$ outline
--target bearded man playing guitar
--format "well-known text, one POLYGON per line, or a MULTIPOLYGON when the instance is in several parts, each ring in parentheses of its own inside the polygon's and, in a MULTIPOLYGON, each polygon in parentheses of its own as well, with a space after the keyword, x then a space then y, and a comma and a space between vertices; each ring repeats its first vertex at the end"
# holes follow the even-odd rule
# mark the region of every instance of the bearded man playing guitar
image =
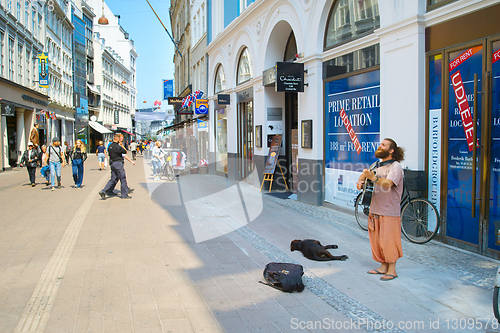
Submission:
POLYGON ((374 183, 374 189, 370 206, 370 212, 368 218, 368 230, 373 259, 381 264, 380 268, 368 271, 368 274, 379 274, 383 275, 380 280, 385 281, 389 281, 397 278, 396 267, 396 261, 403 256, 401 241, 401 229, 400 206, 403 189, 403 170, 399 162, 404 159, 404 150, 398 146, 394 140, 387 138, 383 140, 374 155, 381 160, 377 167, 373 170, 365 169, 358 180, 357 186, 358 190, 362 189, 365 181, 370 180, 374 183))

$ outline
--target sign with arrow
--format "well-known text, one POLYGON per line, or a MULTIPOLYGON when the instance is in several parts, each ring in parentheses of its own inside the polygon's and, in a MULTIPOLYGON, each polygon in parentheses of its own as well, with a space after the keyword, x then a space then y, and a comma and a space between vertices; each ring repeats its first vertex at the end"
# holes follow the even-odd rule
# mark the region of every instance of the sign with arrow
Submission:
POLYGON ((39 62, 39 87, 42 88, 49 88, 49 74, 48 57, 48 53, 42 53, 37 55, 39 62))

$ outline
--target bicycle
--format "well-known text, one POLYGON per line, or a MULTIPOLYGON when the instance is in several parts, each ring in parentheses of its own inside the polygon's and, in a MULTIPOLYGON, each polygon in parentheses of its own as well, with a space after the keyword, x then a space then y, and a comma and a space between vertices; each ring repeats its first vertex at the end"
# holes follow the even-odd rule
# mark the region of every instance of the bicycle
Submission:
MULTIPOLYGON (((419 197, 412 197, 406 185, 405 177, 403 181, 403 194, 401 202, 401 228, 404 236, 412 243, 423 244, 428 242, 434 238, 438 231, 440 224, 439 214, 436 208, 428 199, 419 197)), ((366 202, 362 202, 364 198, 364 190, 357 195, 354 203, 356 220, 361 229, 368 231, 368 219, 370 204, 366 202)))
POLYGON ((500 283, 500 266, 497 271, 496 276, 494 283, 493 303, 493 307, 494 315, 498 323, 499 321, 500 323, 500 314, 499 303, 500 283))
POLYGON ((171 154, 166 154, 163 159, 160 173, 159 174, 160 179, 165 176, 167 180, 172 181, 173 181, 175 176, 174 171, 174 170, 171 164, 172 156, 171 154))

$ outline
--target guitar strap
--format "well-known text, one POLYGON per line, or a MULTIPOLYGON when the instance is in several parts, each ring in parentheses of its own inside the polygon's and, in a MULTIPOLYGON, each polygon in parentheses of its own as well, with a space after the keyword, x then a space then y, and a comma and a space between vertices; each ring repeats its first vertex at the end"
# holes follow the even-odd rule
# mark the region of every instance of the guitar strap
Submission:
POLYGON ((374 168, 378 168, 386 165, 392 164, 394 161, 394 159, 389 159, 391 160, 384 161, 382 162, 378 161, 374 164, 376 164, 376 167, 374 168))

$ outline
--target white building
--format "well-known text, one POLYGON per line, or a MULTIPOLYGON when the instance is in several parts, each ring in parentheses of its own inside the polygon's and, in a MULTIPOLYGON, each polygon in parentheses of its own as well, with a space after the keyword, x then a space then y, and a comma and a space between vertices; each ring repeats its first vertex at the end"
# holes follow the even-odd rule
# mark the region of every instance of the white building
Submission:
MULTIPOLYGON (((210 128, 216 139, 210 146, 217 164, 225 163, 217 152, 226 142, 228 151, 228 177, 255 181, 255 169, 261 177, 268 153, 267 138, 277 134, 284 135, 279 159, 289 186, 297 193, 298 200, 320 206, 327 202, 352 209, 354 199, 358 193, 355 186, 361 171, 375 161, 374 153, 381 140, 388 137, 407 150, 404 165, 424 176, 414 182, 438 208, 442 222, 439 237, 441 241, 479 253, 500 257, 500 190, 500 148, 500 112, 498 100, 500 83, 500 2, 496 0, 379 0, 316 0, 237 1, 213 0, 210 10, 207 52, 210 60, 208 80, 210 103, 210 128), (479 119, 478 134, 481 148, 475 148, 470 129, 474 110, 479 119), (227 128, 219 131, 217 113, 213 109, 225 108, 227 128), (230 95, 229 105, 217 105, 219 94, 230 95), (345 115, 351 124, 357 138, 347 133, 345 115), (294 83, 305 84, 303 90, 293 91, 294 83), (474 167, 472 150, 476 150, 479 163, 474 167), (277 92, 279 85, 287 83, 286 89, 277 92), (474 81, 480 93, 474 94, 474 81), (472 196, 477 186, 477 198, 472 196), (285 67, 293 73, 280 70, 285 67)), ((278 168, 273 188, 285 188, 278 168)))
POLYGON ((115 131, 121 131, 129 141, 133 127, 133 119, 137 105, 136 70, 136 59, 138 55, 135 48, 133 40, 129 39, 129 35, 119 23, 119 16, 115 16, 104 2, 104 15, 109 21, 109 25, 99 25, 98 20, 102 15, 102 2, 97 0, 90 0, 86 2, 93 8, 97 15, 94 19, 94 44, 95 50, 94 67, 96 76, 95 81, 101 92, 101 105, 98 120, 109 126, 115 131))
POLYGON ((40 110, 48 108, 48 89, 38 88, 38 60, 37 55, 45 51, 46 40, 44 7, 38 2, 0 0, 0 104, 2 112, 0 128, 0 172, 16 165, 19 161, 21 152, 25 150, 29 139, 30 132, 37 119, 41 126, 40 133, 42 143, 46 136, 46 120, 40 110))
POLYGON ((66 140, 69 145, 73 146, 75 138, 74 133, 75 112, 74 108, 73 91, 73 72, 72 39, 74 26, 71 22, 71 5, 66 2, 54 1, 51 11, 46 3, 45 8, 46 22, 45 49, 48 54, 49 64, 49 89, 48 93, 50 100, 47 110, 56 114, 56 120, 50 120, 49 132, 50 130, 50 138, 59 137, 63 144, 66 140))

